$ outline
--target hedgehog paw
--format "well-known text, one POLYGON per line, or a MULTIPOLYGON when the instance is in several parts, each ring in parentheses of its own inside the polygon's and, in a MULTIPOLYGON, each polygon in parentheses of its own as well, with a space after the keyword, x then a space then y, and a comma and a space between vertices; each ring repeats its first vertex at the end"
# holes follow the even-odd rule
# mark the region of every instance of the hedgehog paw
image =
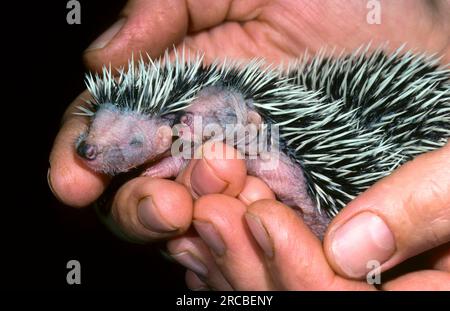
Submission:
POLYGON ((142 176, 145 176, 157 178, 171 178, 176 177, 185 165, 187 161, 181 157, 170 156, 165 158, 164 158, 155 164, 145 170, 142 174, 142 176))

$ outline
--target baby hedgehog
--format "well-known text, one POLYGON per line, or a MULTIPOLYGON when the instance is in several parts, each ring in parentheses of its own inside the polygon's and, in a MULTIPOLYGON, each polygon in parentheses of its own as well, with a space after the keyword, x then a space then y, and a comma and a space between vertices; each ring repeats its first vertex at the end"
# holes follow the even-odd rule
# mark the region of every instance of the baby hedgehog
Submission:
POLYGON ((174 152, 172 146, 175 138, 192 143, 215 139, 221 139, 239 148, 245 156, 249 174, 263 179, 282 202, 296 209, 317 236, 322 237, 331 218, 353 198, 405 162, 417 155, 443 146, 450 136, 450 69, 431 56, 417 55, 400 49, 388 55, 380 48, 373 52, 366 50, 331 58, 322 53, 312 57, 306 56, 290 66, 287 72, 272 68, 257 60, 246 63, 229 63, 205 65, 201 56, 186 60, 177 54, 171 61, 166 53, 166 58, 146 64, 141 58, 136 67, 131 59, 127 70, 120 69, 116 79, 110 69, 104 69, 102 75, 87 75, 87 86, 92 96, 87 107, 80 107, 80 114, 91 117, 90 127, 76 141, 77 153, 91 169, 111 175, 117 174, 145 164, 144 175, 168 178, 176 175, 186 163, 186 151, 191 144, 184 144, 181 153, 174 152), (196 128, 200 118, 200 133, 196 128), (256 142, 257 148, 249 147, 256 142), (214 124, 213 130, 207 128, 214 124))

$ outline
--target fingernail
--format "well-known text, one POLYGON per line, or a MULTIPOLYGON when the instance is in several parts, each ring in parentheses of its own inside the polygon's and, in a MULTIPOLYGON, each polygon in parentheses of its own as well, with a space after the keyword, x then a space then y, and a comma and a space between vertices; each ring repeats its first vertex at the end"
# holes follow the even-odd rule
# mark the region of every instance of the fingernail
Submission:
POLYGON ((148 229, 154 232, 165 233, 177 230, 174 226, 170 225, 160 214, 158 210, 152 201, 151 197, 147 197, 139 201, 138 205, 138 209, 137 213, 139 221, 148 229))
POLYGON ((248 226, 253 236, 268 258, 273 258, 274 251, 273 250, 273 244, 271 239, 266 229, 262 223, 259 217, 246 212, 245 217, 248 226))
POLYGON ((48 168, 47 175, 47 179, 48 185, 50 189, 53 194, 54 196, 55 194, 55 193, 51 183, 50 170, 50 168, 48 168))
POLYGON ((49 188, 54 196, 55 196, 56 199, 60 200, 55 191, 52 185, 51 178, 51 169, 49 166, 47 173, 47 180, 49 188))
POLYGON ((197 161, 192 171, 191 178, 191 186, 195 193, 199 195, 199 196, 208 194, 217 193, 222 193, 226 188, 228 184, 215 175, 213 171, 205 161, 204 159, 197 161))
POLYGON ((113 25, 102 34, 90 44, 86 50, 86 51, 97 50, 95 49, 100 49, 106 46, 111 40, 120 30, 123 26, 125 24, 126 20, 125 18, 120 18, 122 19, 117 20, 113 25))
POLYGON ((212 224, 207 222, 194 220, 193 223, 196 230, 202 239, 215 254, 219 256, 223 256, 225 252, 225 245, 222 238, 212 224))
POLYGON ((168 261, 173 263, 174 261, 174 260, 171 254, 164 250, 160 249, 159 250, 159 251, 162 257, 168 261))
POLYGON ((201 260, 191 253, 192 252, 187 251, 183 251, 183 252, 171 255, 173 259, 174 259, 180 264, 192 271, 196 274, 202 277, 206 277, 208 273, 208 270, 205 264, 202 263, 201 260))
POLYGON ((382 264, 392 256, 395 251, 395 242, 394 237, 390 229, 380 217, 370 212, 364 212, 355 216, 340 227, 334 232, 331 242, 331 249, 336 263, 349 277, 356 278, 360 278, 367 274, 373 267, 367 267, 369 262, 375 260, 382 264))
POLYGON ((211 290, 207 287, 201 286, 201 287, 190 289, 193 291, 209 291, 211 290))

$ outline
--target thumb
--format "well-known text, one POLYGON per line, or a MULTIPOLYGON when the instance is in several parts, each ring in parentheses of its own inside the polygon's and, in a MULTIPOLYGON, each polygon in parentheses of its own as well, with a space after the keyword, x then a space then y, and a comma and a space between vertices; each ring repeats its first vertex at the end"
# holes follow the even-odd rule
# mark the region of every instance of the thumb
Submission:
POLYGON ((389 269, 406 259, 450 241, 450 143, 443 148, 420 156, 402 166, 392 174, 377 183, 349 204, 333 221, 330 226, 324 241, 325 251, 329 262, 338 273, 344 276, 352 278, 361 278, 374 267, 370 266, 375 259, 381 266, 382 271, 389 269))
POLYGON ((114 68, 125 65, 132 53, 148 52, 151 57, 158 57, 166 48, 179 43, 190 32, 196 32, 220 24, 226 17, 231 0, 222 0, 218 1, 200 0, 193 1, 185 0, 130 0, 122 11, 117 21, 107 30, 91 43, 84 53, 84 59, 87 66, 94 71, 99 71, 103 65, 111 63, 114 68))

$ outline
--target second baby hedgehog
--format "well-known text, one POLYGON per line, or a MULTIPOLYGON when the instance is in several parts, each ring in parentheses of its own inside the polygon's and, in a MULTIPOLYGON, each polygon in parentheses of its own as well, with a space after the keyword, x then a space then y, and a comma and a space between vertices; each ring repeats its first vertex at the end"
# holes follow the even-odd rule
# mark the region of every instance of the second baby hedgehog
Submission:
POLYGON ((450 68, 439 65, 437 58, 414 54, 400 49, 391 54, 385 54, 381 48, 373 52, 363 51, 337 57, 327 57, 324 53, 299 60, 285 72, 269 68, 260 61, 253 61, 246 64, 231 63, 205 65, 200 56, 188 61, 176 54, 173 61, 168 57, 146 64, 141 60, 136 67, 130 61, 128 71, 120 70, 118 78, 114 78, 111 69, 104 69, 102 76, 87 75, 87 85, 92 97, 88 107, 80 107, 81 113, 91 118, 90 127, 76 142, 77 153, 91 169, 113 175, 158 159, 143 174, 166 178, 175 176, 187 161, 181 154, 168 153, 176 135, 190 142, 229 137, 226 142, 237 146, 244 141, 241 151, 245 155, 249 174, 263 179, 282 202, 299 210, 304 220, 318 237, 322 237, 331 218, 353 198, 405 162, 417 155, 443 146, 450 136, 450 68), (195 132, 195 122, 201 117, 201 135, 195 132), (244 128, 244 136, 239 138, 240 126, 244 128), (256 141, 257 149, 248 147, 256 141), (207 129, 212 124, 216 126, 212 131, 207 129), (263 135, 248 135, 255 132, 263 135))

